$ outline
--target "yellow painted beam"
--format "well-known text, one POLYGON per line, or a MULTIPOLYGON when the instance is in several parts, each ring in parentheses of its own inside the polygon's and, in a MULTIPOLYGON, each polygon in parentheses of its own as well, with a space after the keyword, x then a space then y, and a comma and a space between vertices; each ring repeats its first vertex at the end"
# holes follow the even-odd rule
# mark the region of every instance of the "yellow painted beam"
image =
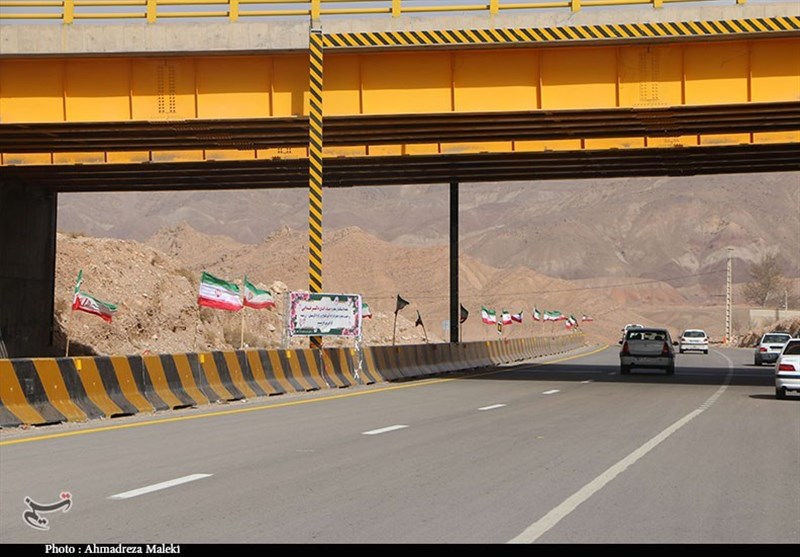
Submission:
MULTIPOLYGON (((326 116, 421 114, 664 107, 800 100, 800 37, 716 41, 711 43, 627 44, 549 48, 533 45, 482 50, 349 51, 333 49, 325 53, 325 85, 322 95, 326 116)), ((217 56, 63 58, 0 59, 0 126, 7 123, 57 123, 206 120, 309 116, 309 58, 302 53, 217 56)), ((584 140, 509 141, 411 145, 367 145, 347 147, 322 147, 323 157, 347 156, 589 149, 602 144, 611 148, 676 145, 773 142, 797 136, 791 132, 648 138, 612 138, 584 140)), ((0 153, 1 164, 91 164, 160 161, 245 160, 269 158, 306 159, 309 148, 288 146, 265 149, 152 150, 131 152, 45 153, 16 154, 0 153)))

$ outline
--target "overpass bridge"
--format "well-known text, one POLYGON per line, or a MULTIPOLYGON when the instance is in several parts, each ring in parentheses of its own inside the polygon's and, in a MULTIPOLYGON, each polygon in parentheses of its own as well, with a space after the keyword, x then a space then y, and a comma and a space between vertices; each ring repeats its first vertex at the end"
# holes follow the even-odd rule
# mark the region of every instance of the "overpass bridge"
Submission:
POLYGON ((298 9, 281 11, 277 2, 163 0, 24 2, 0 1, 0 330, 11 355, 33 355, 51 342, 57 193, 61 192, 185 189, 304 188, 309 189, 309 289, 322 292, 322 188, 442 182, 451 186, 451 323, 458 324, 458 183, 468 182, 725 173, 800 170, 800 4, 697 3, 668 7, 658 0, 636 8, 634 0, 606 0, 513 4, 492 0, 487 4, 418 6, 410 1, 334 3, 330 1, 301 2, 298 9), (413 16, 438 8, 447 15, 413 16))

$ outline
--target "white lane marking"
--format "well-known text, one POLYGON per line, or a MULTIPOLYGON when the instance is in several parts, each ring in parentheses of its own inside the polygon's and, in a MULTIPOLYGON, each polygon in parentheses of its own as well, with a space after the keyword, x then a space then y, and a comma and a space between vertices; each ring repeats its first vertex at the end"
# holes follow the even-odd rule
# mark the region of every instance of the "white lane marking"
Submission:
POLYGON ((728 373, 723 384, 697 409, 691 412, 661 432, 597 477, 548 513, 517 536, 506 543, 513 544, 533 543, 594 494, 678 430, 710 407, 726 390, 730 382, 733 372, 733 362, 723 354, 720 354, 728 361, 728 373))
POLYGON ((130 498, 183 484, 205 478, 209 477, 213 474, 194 474, 159 483, 110 496, 109 499, 117 500, 130 498))
POLYGON ((543 394, 547 395, 548 394, 554 394, 560 392, 560 390, 556 389, 551 389, 553 390, 546 391, 541 394, 543 394))
POLYGON ((479 411, 490 410, 500 408, 506 406, 505 404, 496 404, 494 405, 487 406, 479 408, 478 409, 479 411))
POLYGON ((367 435, 375 435, 379 434, 393 431, 409 427, 408 425, 393 425, 395 426, 390 426, 378 429, 362 432, 362 434, 367 435))

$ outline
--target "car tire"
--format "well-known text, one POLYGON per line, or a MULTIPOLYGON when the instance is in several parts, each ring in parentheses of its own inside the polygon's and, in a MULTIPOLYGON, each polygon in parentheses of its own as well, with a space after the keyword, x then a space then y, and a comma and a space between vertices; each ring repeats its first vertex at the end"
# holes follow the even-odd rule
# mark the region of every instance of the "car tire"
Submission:
POLYGON ((679 349, 679 353, 682 354, 684 353, 684 350, 683 349, 679 349))
POLYGON ((674 375, 675 371, 675 368, 674 364, 666 368, 666 374, 672 376, 670 375, 674 375))
POLYGON ((756 357, 754 360, 754 365, 759 366, 763 365, 762 364, 762 362, 760 358, 756 357))
POLYGON ((703 351, 704 354, 708 354, 708 350, 707 349, 703 351))
POLYGON ((620 373, 623 375, 629 375, 631 371, 631 366, 622 365, 620 368, 620 373))
POLYGON ((785 399, 786 397, 786 390, 787 389, 783 388, 776 387, 775 392, 775 398, 781 400, 785 399))

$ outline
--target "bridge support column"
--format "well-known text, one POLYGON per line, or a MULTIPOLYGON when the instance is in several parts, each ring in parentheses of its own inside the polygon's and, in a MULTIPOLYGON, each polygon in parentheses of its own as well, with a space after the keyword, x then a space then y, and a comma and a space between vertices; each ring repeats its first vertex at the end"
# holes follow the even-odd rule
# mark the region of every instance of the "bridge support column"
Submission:
POLYGON ((52 341, 54 305, 56 220, 57 210, 57 193, 49 190, 28 187, 18 184, 0 183, 0 344, 4 344, 9 357, 50 356, 52 351, 52 341))
MULTIPOLYGON (((323 145, 323 109, 322 102, 323 80, 323 43, 321 30, 312 28, 309 38, 310 107, 309 112, 309 292, 319 294, 322 290, 322 229, 323 145)), ((310 347, 318 349, 322 347, 322 337, 313 335, 310 339, 310 347)))
POLYGON ((450 206, 450 263, 450 343, 459 343, 460 317, 459 282, 459 259, 458 255, 459 231, 459 196, 458 187, 459 185, 457 181, 451 181, 449 188, 450 206))

